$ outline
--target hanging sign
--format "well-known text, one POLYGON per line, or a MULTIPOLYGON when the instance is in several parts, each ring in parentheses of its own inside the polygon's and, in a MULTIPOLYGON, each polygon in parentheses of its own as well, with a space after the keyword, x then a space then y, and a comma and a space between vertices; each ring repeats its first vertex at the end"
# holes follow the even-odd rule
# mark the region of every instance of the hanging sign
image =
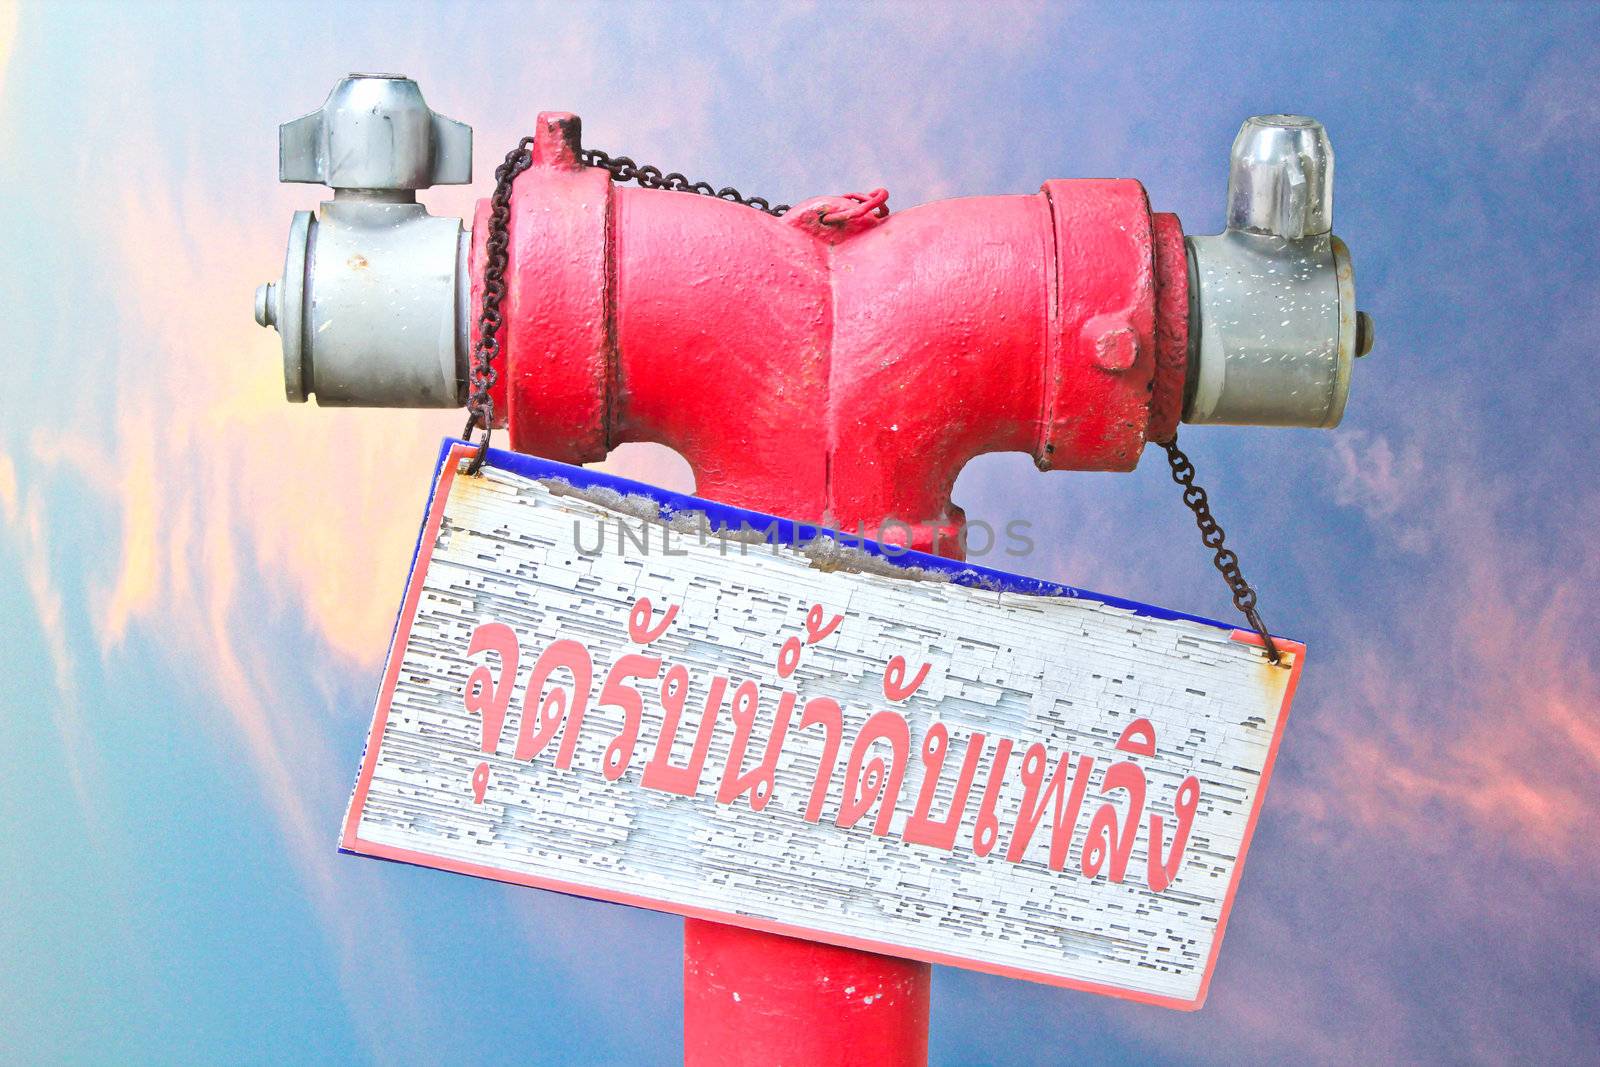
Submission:
POLYGON ((841 536, 531 457, 493 451, 479 477, 460 473, 470 448, 446 442, 341 841, 345 851, 1186 1009, 1203 1002, 1304 656, 1304 646, 1279 639, 1285 665, 1268 665, 1256 636, 1213 622, 841 536))

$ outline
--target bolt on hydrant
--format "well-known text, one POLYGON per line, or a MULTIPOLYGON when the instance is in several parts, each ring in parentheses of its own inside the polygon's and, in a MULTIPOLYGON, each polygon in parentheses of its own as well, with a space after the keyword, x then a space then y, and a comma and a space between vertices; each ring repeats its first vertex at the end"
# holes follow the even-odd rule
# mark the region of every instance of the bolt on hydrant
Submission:
MULTIPOLYGON (((778 216, 665 180, 626 188, 611 157, 584 148, 577 116, 546 111, 536 118, 529 165, 512 187, 494 415, 515 449, 575 465, 599 460, 624 442, 660 442, 684 455, 702 497, 838 529, 879 528, 890 517, 909 526, 909 547, 956 555, 965 518, 949 497, 962 466, 983 452, 1026 451, 1041 470, 1133 470, 1146 444, 1171 442, 1180 422, 1332 428, 1343 415, 1354 361, 1372 345, 1372 322, 1356 309, 1350 253, 1333 232, 1333 149, 1320 123, 1298 115, 1250 117, 1233 143, 1222 233, 1186 237, 1175 214, 1152 212, 1144 186, 1132 179, 1049 180, 1034 194, 960 198, 891 211, 884 191, 808 198, 778 216)), ((483 201, 472 224, 431 215, 414 199, 417 189, 470 182, 471 128, 431 112, 412 80, 360 73, 341 80, 320 110, 281 127, 280 180, 332 186, 319 211, 295 213, 282 278, 256 292, 256 321, 280 331, 288 399, 336 406, 461 407, 467 399, 491 208, 483 201)), ((865 1063, 922 1063, 927 1039, 929 965, 687 919, 685 955, 685 1052, 691 1063, 826 1062, 846 1042, 865 1063), (844 990, 871 986, 886 994, 865 1005, 844 990)))

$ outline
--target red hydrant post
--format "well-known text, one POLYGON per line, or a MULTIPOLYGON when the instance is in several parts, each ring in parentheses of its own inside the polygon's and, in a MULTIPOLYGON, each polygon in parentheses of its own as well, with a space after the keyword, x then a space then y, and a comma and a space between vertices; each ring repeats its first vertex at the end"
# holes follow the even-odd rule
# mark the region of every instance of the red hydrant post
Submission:
MULTIPOLYGON (((596 461, 624 442, 660 442, 689 461, 701 497, 960 558, 965 518, 949 497, 963 465, 983 452, 1024 451, 1041 470, 1133 470, 1147 442, 1167 442, 1183 421, 1332 426, 1343 411, 1352 358, 1370 346, 1370 323, 1355 311, 1348 254, 1331 232, 1332 152, 1319 124, 1293 115, 1249 119, 1234 145, 1225 233, 1186 239, 1175 215, 1154 213, 1136 180, 1048 181, 1037 194, 956 199, 889 213, 884 191, 808 199, 779 218, 710 196, 616 185, 608 169, 587 165, 575 115, 539 115, 528 168, 516 180, 508 209, 509 254, 493 410, 515 449, 574 465, 596 461)), ((282 280, 257 292, 257 320, 282 332, 288 396, 337 404, 458 407, 465 399, 491 210, 483 201, 470 234, 416 205, 413 190, 469 178, 470 130, 428 110, 413 82, 393 75, 351 75, 318 112, 282 127, 282 179, 334 185, 335 200, 296 216, 282 280), (400 297, 376 309, 367 296, 379 284, 400 297)), ((685 925, 685 1059, 692 1064, 922 1064, 927 1056, 929 965, 691 919, 685 925)))

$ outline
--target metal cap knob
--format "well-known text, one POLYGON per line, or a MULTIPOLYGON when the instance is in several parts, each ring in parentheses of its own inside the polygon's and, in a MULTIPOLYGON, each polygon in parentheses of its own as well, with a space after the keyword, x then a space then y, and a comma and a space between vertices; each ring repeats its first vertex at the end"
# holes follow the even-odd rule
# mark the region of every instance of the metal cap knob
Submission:
POLYGON ((280 181, 316 183, 339 189, 410 191, 441 184, 464 184, 471 181, 472 128, 435 113, 427 105, 416 82, 397 74, 352 74, 339 81, 318 111, 280 126, 280 181))
POLYGON ((1227 228, 1295 240, 1305 237, 1329 233, 1332 229, 1333 150, 1322 125, 1310 117, 1280 114, 1251 117, 1244 122, 1232 146, 1228 196, 1227 228))

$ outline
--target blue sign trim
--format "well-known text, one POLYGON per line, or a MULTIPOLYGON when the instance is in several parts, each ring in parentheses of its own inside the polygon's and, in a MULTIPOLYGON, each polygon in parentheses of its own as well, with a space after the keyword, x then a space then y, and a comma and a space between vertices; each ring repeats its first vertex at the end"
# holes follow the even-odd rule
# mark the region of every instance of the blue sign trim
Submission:
MULTIPOLYGON (((558 479, 579 489, 606 488, 627 496, 644 496, 655 502, 663 520, 684 513, 705 515, 713 530, 750 530, 767 535, 767 543, 802 544, 823 534, 899 567, 945 573, 954 584, 994 591, 1092 601, 1155 619, 1188 621, 1230 631, 1242 628, 1238 625, 1091 591, 876 542, 851 533, 735 507, 691 495, 675 493, 653 485, 534 456, 490 448, 485 465, 531 479, 558 479)), ((424 515, 430 512, 440 473, 451 450, 463 442, 457 438, 445 438, 441 446, 424 515)), ((414 571, 423 532, 420 528, 410 568, 414 571)))

